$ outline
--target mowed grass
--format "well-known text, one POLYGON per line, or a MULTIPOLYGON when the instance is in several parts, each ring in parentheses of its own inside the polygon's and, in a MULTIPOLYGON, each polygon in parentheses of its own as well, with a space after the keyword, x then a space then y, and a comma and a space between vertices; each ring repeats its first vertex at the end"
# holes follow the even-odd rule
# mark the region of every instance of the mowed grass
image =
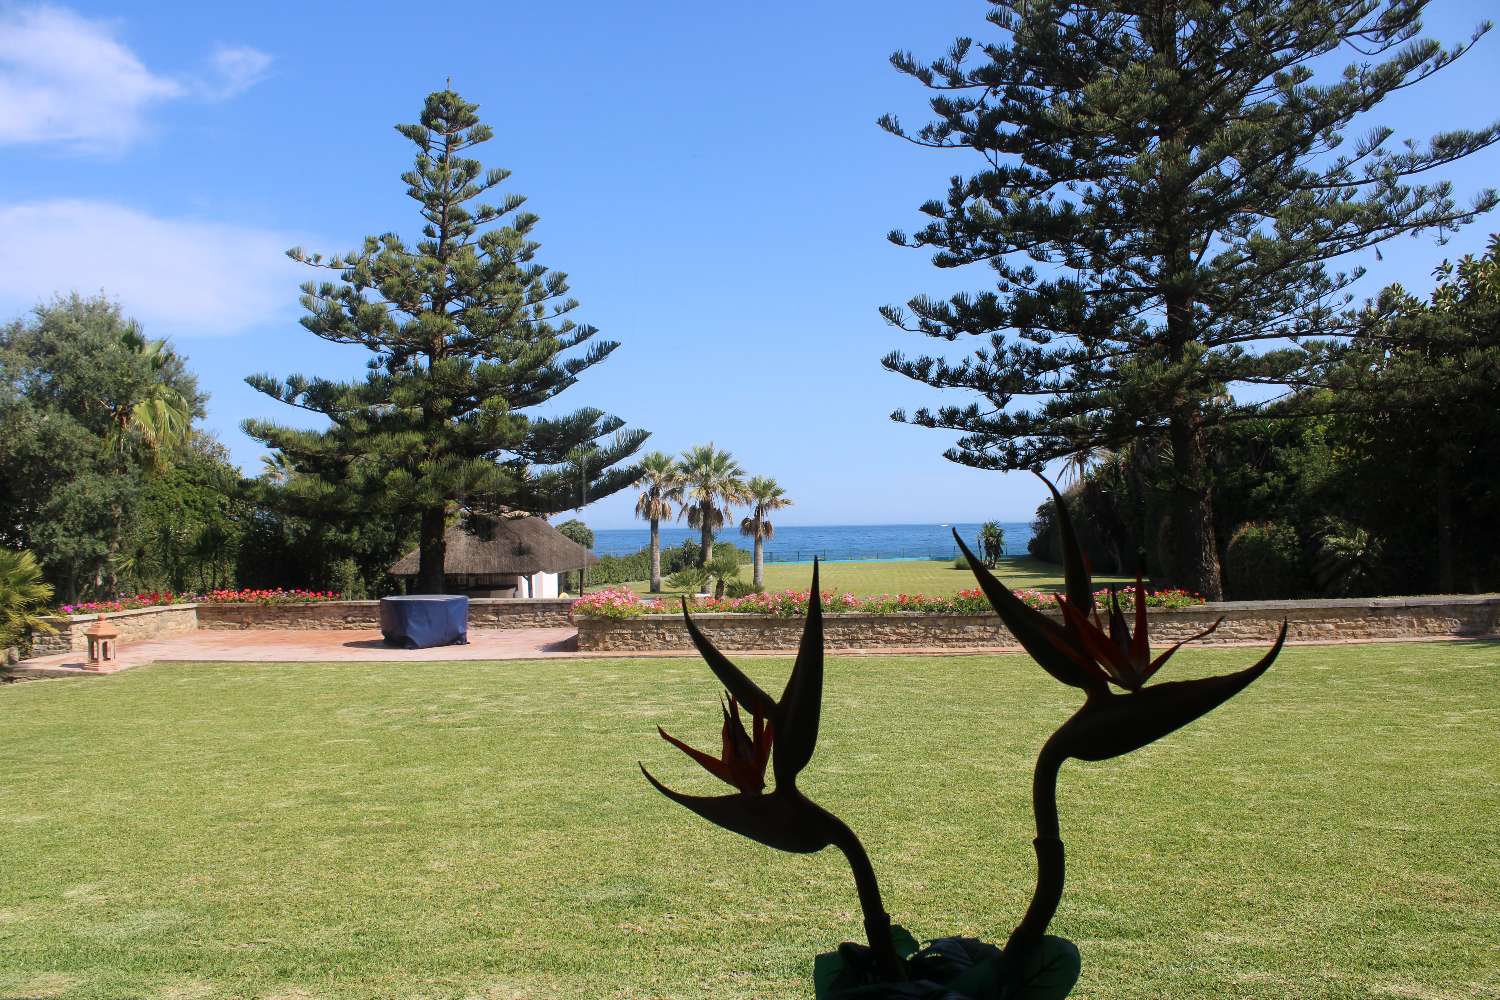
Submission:
MULTIPOLYGON (((812 955, 861 933, 851 879, 839 855, 783 856, 713 827, 651 791, 635 767, 639 759, 681 789, 710 792, 715 783, 654 734, 657 723, 705 748, 717 745, 718 687, 695 659, 654 659, 391 665, 159 665, 104 679, 29 683, 0 688, 0 996, 87 998, 809 998, 812 955)), ((1070 882, 1053 930, 1079 942, 1085 960, 1077 998, 1483 998, 1500 992, 1500 644, 1440 643, 1289 649, 1266 677, 1217 713, 1123 761, 1065 767, 1060 798, 1070 882)), ((1002 941, 1027 904, 1033 873, 1028 780, 1036 749, 1078 700, 1022 656, 829 660, 821 742, 801 783, 865 838, 895 918, 922 938, 959 933, 1002 941)), ((1185 650, 1167 669, 1174 678, 1240 667, 1259 654, 1253 649, 1185 650)), ((748 672, 779 690, 786 661, 747 659, 748 672)))
MULTIPOLYGON (((820 585, 822 589, 864 597, 900 593, 946 596, 977 587, 974 575, 968 568, 955 569, 952 561, 918 560, 887 560, 879 561, 820 563, 820 585)), ((1027 557, 1008 557, 1001 560, 994 572, 1010 586, 1017 589, 1061 590, 1063 586, 1062 566, 1027 557)), ((812 569, 811 563, 767 563, 764 568, 766 589, 774 591, 789 589, 804 590, 810 586, 812 569)), ((649 581, 633 581, 623 585, 641 594, 649 593, 649 581)), ((1102 584, 1122 579, 1097 575, 1094 582, 1102 584)), ((751 577, 751 567, 746 565, 741 575, 747 582, 751 577)), ((669 596, 677 593, 667 588, 669 596)))

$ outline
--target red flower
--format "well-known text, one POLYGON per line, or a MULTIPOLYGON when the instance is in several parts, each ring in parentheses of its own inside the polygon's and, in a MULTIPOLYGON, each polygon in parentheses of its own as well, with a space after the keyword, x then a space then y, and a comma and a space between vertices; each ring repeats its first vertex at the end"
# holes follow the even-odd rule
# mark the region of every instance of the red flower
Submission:
POLYGON ((1207 628, 1175 644, 1153 660, 1151 654, 1148 633, 1146 593, 1142 575, 1138 571, 1134 607, 1135 626, 1133 634, 1120 608, 1117 590, 1113 585, 1108 590, 1110 602, 1108 635, 1100 626, 1096 610, 1091 619, 1060 595, 1056 599, 1069 630, 1079 641, 1087 656, 1074 656, 1078 663, 1097 677, 1131 691, 1136 691, 1184 644, 1212 633, 1224 620, 1223 615, 1207 628))
POLYGON ((663 738, 684 752, 715 776, 745 793, 758 793, 765 788, 765 771, 770 758, 773 736, 773 726, 759 714, 752 713, 752 733, 747 733, 740 716, 737 699, 731 694, 723 711, 722 744, 721 756, 717 759, 674 738, 659 726, 658 731, 663 738))

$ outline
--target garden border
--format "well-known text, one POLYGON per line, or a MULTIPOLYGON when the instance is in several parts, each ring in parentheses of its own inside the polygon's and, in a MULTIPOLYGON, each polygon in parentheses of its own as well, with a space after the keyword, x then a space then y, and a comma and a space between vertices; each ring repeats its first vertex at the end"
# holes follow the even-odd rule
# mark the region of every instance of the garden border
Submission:
MULTIPOLYGON (((1186 608, 1149 610, 1152 637, 1158 647, 1182 640, 1210 626, 1221 614, 1226 619, 1217 630, 1199 641, 1205 645, 1272 641, 1284 619, 1289 622, 1288 639, 1295 642, 1375 641, 1410 638, 1481 637, 1500 633, 1500 594, 1485 595, 1206 603, 1186 608)), ((996 616, 906 613, 872 614, 855 612, 824 615, 825 644, 828 649, 908 649, 1021 648, 996 616)), ((581 617, 577 620, 579 651, 631 653, 693 648, 680 614, 653 614, 627 618, 581 617)), ((790 650, 798 648, 802 619, 737 613, 695 613, 694 620, 721 649, 743 651, 790 650)))

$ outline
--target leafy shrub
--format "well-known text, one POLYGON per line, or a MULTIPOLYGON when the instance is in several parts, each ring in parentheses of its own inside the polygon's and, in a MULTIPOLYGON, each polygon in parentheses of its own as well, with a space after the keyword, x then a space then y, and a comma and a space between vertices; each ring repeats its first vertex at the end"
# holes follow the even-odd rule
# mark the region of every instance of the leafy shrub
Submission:
POLYGON ((0 654, 7 647, 21 643, 30 632, 51 632, 56 630, 40 613, 52 598, 53 588, 44 582, 41 568, 34 556, 28 551, 0 550, 0 654))
POLYGON ((701 593, 707 590, 709 579, 709 573, 701 567, 690 566, 679 570, 667 577, 665 581, 667 587, 675 591, 690 593, 701 593))
POLYGON ((1327 517, 1320 523, 1318 545, 1312 568, 1313 579, 1321 594, 1338 597, 1357 596, 1378 592, 1378 582, 1384 546, 1366 530, 1335 517, 1327 517))
POLYGON ((1246 523, 1236 530, 1228 545, 1223 566, 1226 594, 1230 599, 1247 600, 1285 599, 1298 596, 1306 590, 1300 555, 1301 544, 1296 531, 1286 523, 1246 523))
POLYGON ((333 585, 331 589, 349 599, 358 600, 367 598, 369 594, 359 567, 354 559, 347 557, 336 562, 329 568, 329 577, 333 585))
POLYGON ((750 582, 742 580, 736 577, 727 581, 725 588, 725 595, 730 598, 743 598, 761 592, 750 582))

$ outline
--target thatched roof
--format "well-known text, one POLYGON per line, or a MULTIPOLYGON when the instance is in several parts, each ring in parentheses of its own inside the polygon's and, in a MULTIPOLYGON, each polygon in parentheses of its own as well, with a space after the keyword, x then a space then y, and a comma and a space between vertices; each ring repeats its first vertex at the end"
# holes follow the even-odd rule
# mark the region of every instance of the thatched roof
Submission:
MULTIPOLYGON (((451 527, 446 533, 445 574, 451 576, 467 575, 473 576, 528 575, 540 572, 554 573, 577 569, 598 562, 587 550, 562 534, 539 516, 488 518, 493 528, 493 536, 486 540, 464 530, 461 524, 451 527)), ((416 576, 419 564, 419 550, 412 549, 389 569, 396 576, 416 576)))

